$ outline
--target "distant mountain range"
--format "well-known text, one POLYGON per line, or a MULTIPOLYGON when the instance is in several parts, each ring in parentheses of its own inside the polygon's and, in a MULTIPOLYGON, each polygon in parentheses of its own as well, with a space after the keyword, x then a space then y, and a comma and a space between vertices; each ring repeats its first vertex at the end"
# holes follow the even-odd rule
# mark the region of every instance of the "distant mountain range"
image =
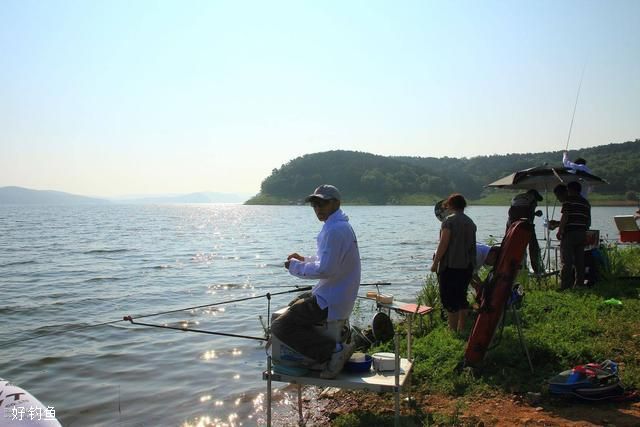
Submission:
POLYGON ((0 187, 0 205, 7 204, 51 205, 55 204, 64 205, 79 205, 102 204, 116 203, 135 204, 164 204, 187 203, 242 203, 250 197, 250 195, 244 194, 229 193, 199 192, 181 195, 155 196, 143 196, 115 198, 111 199, 88 197, 58 191, 44 190, 36 190, 14 186, 0 187))
POLYGON ((90 204, 105 204, 110 202, 108 200, 76 195, 64 192, 45 190, 35 190, 19 187, 11 186, 13 187, 4 187, 0 188, 0 204, 90 204))

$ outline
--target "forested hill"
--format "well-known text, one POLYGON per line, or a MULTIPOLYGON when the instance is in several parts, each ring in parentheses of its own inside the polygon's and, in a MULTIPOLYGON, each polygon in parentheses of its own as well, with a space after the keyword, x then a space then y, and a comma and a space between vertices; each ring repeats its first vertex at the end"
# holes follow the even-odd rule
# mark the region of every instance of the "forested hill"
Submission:
MULTIPOLYGON (((471 199, 478 199, 495 190, 486 189, 485 185, 518 170, 545 165, 562 166, 562 151, 535 153, 482 156, 471 158, 455 158, 389 157, 360 152, 338 150, 304 155, 292 160, 275 170, 262 182, 260 193, 246 203, 251 204, 287 204, 300 203, 318 184, 329 183, 336 185, 343 194, 343 199, 349 203, 374 204, 397 204, 426 203, 440 199, 453 192, 459 192, 471 199)), ((619 195, 623 197, 640 192, 640 139, 629 142, 599 146, 569 152, 569 158, 584 157, 593 173, 607 180, 611 184, 599 186, 596 191, 600 194, 619 195)))

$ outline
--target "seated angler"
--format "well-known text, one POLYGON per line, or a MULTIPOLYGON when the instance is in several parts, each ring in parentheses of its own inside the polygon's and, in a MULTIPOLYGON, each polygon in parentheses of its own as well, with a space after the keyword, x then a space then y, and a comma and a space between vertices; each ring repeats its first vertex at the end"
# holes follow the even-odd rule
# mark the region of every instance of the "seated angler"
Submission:
POLYGON ((299 278, 319 280, 310 293, 298 299, 281 315, 273 322, 272 331, 275 337, 309 359, 322 363, 327 361, 325 369, 319 374, 323 378, 335 378, 354 351, 354 342, 337 342, 314 328, 317 324, 342 319, 348 319, 352 311, 360 284, 361 268, 357 238, 344 212, 340 209, 341 197, 337 188, 331 185, 321 185, 304 200, 313 207, 316 217, 324 224, 317 238, 317 252, 315 256, 305 257, 296 253, 290 254, 284 264, 289 273, 299 278))

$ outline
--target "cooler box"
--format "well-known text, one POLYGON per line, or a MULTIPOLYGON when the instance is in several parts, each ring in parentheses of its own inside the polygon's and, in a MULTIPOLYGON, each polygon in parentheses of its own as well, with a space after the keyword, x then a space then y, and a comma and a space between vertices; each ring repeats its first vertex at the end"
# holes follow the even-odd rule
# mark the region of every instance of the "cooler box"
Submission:
POLYGON ((586 251, 600 247, 599 246, 600 241, 599 236, 599 230, 587 230, 585 240, 585 251, 586 251))
MULTIPOLYGON (((271 334, 271 354, 274 363, 289 366, 310 366, 316 364, 317 362, 304 356, 278 339, 275 335, 271 334)), ((329 321, 317 325, 313 327, 324 335, 332 338, 337 342, 343 341, 350 334, 350 327, 347 319, 339 319, 341 320, 329 321)), ((278 317, 288 310, 288 306, 274 312, 271 317, 271 324, 278 317)))
POLYGON ((618 216, 614 216, 614 221, 619 231, 620 235, 620 242, 640 242, 640 230, 635 219, 634 215, 620 215, 618 216))

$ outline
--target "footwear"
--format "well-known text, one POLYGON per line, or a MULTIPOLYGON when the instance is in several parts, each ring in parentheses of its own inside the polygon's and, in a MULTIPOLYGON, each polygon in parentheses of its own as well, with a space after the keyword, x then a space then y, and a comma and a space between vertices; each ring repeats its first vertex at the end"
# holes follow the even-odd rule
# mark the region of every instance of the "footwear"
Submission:
POLYGON ((345 343, 340 344, 342 345, 341 349, 333 353, 328 363, 326 368, 320 373, 320 378, 327 379, 333 379, 340 373, 342 369, 345 364, 353 354, 355 350, 355 342, 345 343))

